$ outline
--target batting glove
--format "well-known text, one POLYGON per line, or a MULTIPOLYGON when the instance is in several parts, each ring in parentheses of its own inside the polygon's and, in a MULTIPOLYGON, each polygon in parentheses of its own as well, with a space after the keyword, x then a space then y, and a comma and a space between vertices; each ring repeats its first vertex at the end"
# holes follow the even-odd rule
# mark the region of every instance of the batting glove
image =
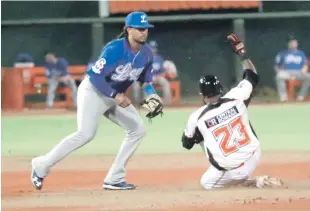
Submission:
POLYGON ((242 59, 248 59, 243 42, 234 34, 231 34, 227 36, 228 41, 230 41, 232 48, 233 51, 242 59))

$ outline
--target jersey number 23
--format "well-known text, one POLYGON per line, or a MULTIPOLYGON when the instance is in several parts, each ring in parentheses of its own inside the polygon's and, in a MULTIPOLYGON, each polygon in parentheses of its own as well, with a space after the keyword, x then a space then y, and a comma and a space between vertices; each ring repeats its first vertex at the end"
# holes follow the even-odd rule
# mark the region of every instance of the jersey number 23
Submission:
POLYGON ((237 151, 241 148, 245 146, 250 143, 250 138, 241 119, 241 117, 238 117, 227 124, 218 128, 213 131, 213 134, 218 143, 219 141, 219 146, 225 157, 237 151))

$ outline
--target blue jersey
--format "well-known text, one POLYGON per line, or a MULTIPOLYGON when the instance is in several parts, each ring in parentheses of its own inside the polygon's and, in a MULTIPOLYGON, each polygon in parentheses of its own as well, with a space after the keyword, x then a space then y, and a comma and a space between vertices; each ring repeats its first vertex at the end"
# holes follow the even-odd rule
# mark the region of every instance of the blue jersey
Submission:
POLYGON ((58 76, 63 76, 68 75, 68 63, 66 59, 62 58, 58 58, 56 63, 45 63, 44 65, 47 77, 58 76))
POLYGON ((114 97, 118 93, 124 93, 130 86, 134 81, 138 81, 142 83, 148 83, 152 81, 152 68, 153 58, 151 50, 147 45, 142 45, 139 52, 133 52, 128 42, 127 38, 122 38, 110 42, 103 48, 100 56, 93 66, 87 70, 91 83, 101 92, 105 95, 110 97, 114 97))
POLYGON ((163 67, 164 60, 161 56, 156 54, 156 55, 153 56, 153 63, 152 68, 153 66, 153 72, 152 70, 153 75, 158 75, 164 73, 165 71, 163 67))
POLYGON ((275 63, 279 68, 280 69, 288 71, 296 71, 301 70, 303 66, 307 63, 307 59, 303 51, 297 50, 287 50, 279 53, 276 57, 275 63))

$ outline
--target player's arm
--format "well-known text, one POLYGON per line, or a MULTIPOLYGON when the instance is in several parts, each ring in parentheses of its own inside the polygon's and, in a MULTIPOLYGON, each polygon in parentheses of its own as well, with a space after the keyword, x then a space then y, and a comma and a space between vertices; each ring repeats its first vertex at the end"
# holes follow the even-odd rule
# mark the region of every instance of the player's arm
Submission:
POLYGON ((111 87, 107 80, 107 76, 113 71, 115 65, 114 65, 116 61, 116 53, 117 53, 113 47, 109 47, 105 49, 104 49, 100 57, 88 71, 88 74, 90 78, 90 81, 99 92, 108 97, 115 98, 117 94, 117 91, 111 87))
POLYGON ((283 61, 283 55, 282 54, 284 53, 281 52, 279 53, 278 53, 275 59, 274 70, 276 72, 280 71, 281 70, 280 67, 282 65, 283 61))
POLYGON ((69 65, 67 61, 66 60, 61 58, 59 62, 59 68, 61 72, 61 76, 65 76, 69 75, 68 68, 69 65))
POLYGON ((49 68, 47 67, 44 68, 44 69, 46 77, 49 78, 51 77, 51 72, 49 68))
POLYGON ((248 57, 243 44, 236 35, 232 34, 228 36, 228 38, 231 43, 233 51, 238 55, 241 61, 241 63, 243 67, 243 79, 238 85, 238 86, 230 90, 225 96, 227 98, 238 99, 244 101, 248 105, 250 101, 253 89, 256 87, 259 81, 259 76, 255 67, 252 62, 248 57))
POLYGON ((301 51, 302 58, 303 64, 302 71, 303 73, 307 73, 308 71, 307 57, 305 56, 304 52, 301 51))
POLYGON ((146 116, 149 118, 153 118, 160 114, 164 114, 162 113, 163 107, 163 103, 160 97, 157 93, 152 83, 152 76, 153 78, 152 71, 152 66, 153 60, 151 59, 145 67, 145 68, 142 73, 138 79, 138 80, 142 85, 146 97, 144 100, 141 104, 141 106, 149 111, 149 112, 146 116))
POLYGON ((52 71, 51 71, 49 66, 51 66, 47 63, 48 62, 44 63, 44 66, 45 76, 48 78, 52 77, 52 71))
POLYGON ((197 111, 196 111, 190 116, 181 138, 182 144, 183 147, 189 150, 196 144, 198 144, 202 142, 204 140, 202 135, 199 130, 197 124, 198 117, 197 116, 197 111))

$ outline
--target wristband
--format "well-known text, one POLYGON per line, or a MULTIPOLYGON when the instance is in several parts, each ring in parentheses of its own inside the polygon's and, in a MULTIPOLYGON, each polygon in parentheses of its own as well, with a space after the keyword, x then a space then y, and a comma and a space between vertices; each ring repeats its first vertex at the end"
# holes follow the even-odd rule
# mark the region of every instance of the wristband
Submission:
POLYGON ((240 53, 239 57, 241 61, 249 59, 249 58, 246 52, 245 52, 241 54, 240 53))
POLYGON ((144 87, 144 91, 147 96, 154 94, 158 94, 157 93, 154 88, 153 85, 149 84, 148 84, 144 87))

